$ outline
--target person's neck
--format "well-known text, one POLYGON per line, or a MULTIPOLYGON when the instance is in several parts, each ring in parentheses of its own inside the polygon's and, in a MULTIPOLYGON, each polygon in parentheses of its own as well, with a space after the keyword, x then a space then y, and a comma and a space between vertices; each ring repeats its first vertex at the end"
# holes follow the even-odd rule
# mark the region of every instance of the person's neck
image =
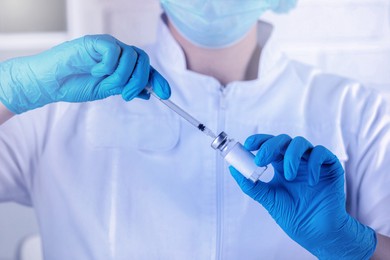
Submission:
POLYGON ((252 80, 257 78, 260 53, 261 49, 257 41, 257 24, 253 26, 249 33, 244 38, 234 45, 225 48, 215 49, 203 48, 196 46, 184 38, 168 20, 168 27, 176 41, 181 45, 186 57, 187 69, 216 78, 223 86, 233 81, 252 80))

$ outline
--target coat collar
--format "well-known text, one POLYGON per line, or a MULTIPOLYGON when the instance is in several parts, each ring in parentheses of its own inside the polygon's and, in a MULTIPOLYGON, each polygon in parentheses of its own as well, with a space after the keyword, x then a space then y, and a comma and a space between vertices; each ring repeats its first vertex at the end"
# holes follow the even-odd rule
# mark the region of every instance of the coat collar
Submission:
MULTIPOLYGON (((262 86, 264 91, 269 82, 277 76, 287 63, 287 59, 280 50, 277 43, 272 36, 273 28, 271 24, 261 21, 259 21, 258 41, 262 49, 259 62, 258 78, 248 81, 238 81, 229 83, 226 87, 231 89, 245 86, 245 90, 252 90, 251 88, 262 86)), ((165 67, 169 64, 169 71, 187 78, 193 79, 194 77, 201 82, 213 82, 212 86, 219 85, 214 82, 218 82, 215 78, 188 70, 187 68, 185 55, 181 47, 171 34, 167 25, 165 16, 162 14, 159 21, 157 32, 156 42, 152 46, 155 56, 157 62, 165 67)))

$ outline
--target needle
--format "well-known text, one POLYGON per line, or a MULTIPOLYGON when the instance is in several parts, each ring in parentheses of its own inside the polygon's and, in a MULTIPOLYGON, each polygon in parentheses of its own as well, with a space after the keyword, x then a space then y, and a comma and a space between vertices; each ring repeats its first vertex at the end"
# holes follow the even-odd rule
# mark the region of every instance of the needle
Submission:
POLYGON ((147 92, 151 94, 151 95, 159 100, 176 113, 186 120, 191 124, 207 135, 215 139, 216 135, 208 128, 202 123, 197 120, 177 105, 171 101, 162 99, 153 92, 151 88, 147 88, 147 92))

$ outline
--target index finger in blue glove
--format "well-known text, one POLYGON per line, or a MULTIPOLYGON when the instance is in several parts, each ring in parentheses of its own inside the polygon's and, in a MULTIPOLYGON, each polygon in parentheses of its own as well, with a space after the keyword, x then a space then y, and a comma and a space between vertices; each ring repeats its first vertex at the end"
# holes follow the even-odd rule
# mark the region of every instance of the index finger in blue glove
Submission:
POLYGON ((92 76, 96 77, 100 77, 112 74, 115 70, 117 66, 121 53, 121 49, 117 42, 115 38, 109 35, 99 35, 98 37, 94 36, 85 36, 83 39, 85 48, 89 51, 89 55, 99 63, 94 66, 91 71, 92 76))
POLYGON ((154 93, 158 96, 163 99, 167 99, 169 98, 171 94, 171 90, 169 84, 163 76, 156 70, 152 67, 150 69, 149 81, 148 86, 149 84, 152 88, 154 93))
POLYGON ((128 46, 122 43, 118 43, 120 44, 122 50, 116 70, 109 76, 102 81, 100 85, 101 89, 111 95, 118 94, 122 93, 123 89, 128 82, 134 70, 134 67, 136 63, 138 55, 136 51, 130 46, 128 46))
POLYGON ((275 137, 273 137, 263 143, 259 149, 255 157, 255 163, 259 166, 265 166, 271 163, 276 162, 282 160, 286 150, 288 146, 291 141, 291 137, 285 134, 282 134, 275 137))
POLYGON ((122 94, 123 99, 129 101, 138 96, 147 85, 149 79, 150 69, 150 64, 148 55, 142 50, 138 48, 133 46, 134 50, 138 53, 138 58, 133 72, 128 83, 124 88, 122 94))
POLYGON ((285 179, 290 181, 294 180, 297 175, 297 172, 302 159, 305 153, 313 147, 313 145, 308 141, 304 138, 299 136, 293 139, 290 143, 285 153, 284 158, 284 173, 285 179))
POLYGON ((320 145, 319 146, 315 146, 311 152, 308 162, 309 178, 309 185, 314 186, 319 182, 321 171, 322 166, 334 166, 329 168, 327 173, 331 176, 333 174, 342 174, 344 171, 336 171, 343 168, 342 167, 337 157, 326 148, 320 145))
POLYGON ((265 134, 254 134, 256 135, 249 136, 244 143, 244 147, 248 150, 251 151, 258 150, 264 142, 275 136, 271 135, 265 134))

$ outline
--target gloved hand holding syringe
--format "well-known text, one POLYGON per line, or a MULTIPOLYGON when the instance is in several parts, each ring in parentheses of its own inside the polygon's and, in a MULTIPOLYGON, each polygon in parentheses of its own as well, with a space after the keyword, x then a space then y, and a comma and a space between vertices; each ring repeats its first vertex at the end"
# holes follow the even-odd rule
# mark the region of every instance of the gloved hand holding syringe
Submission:
POLYGON ((244 148, 242 144, 238 142, 233 139, 229 139, 226 133, 222 131, 218 136, 213 132, 202 123, 197 120, 170 100, 166 100, 162 99, 154 93, 150 87, 147 88, 147 92, 159 100, 195 127, 207 135, 214 139, 211 145, 214 150, 219 150, 221 155, 228 163, 234 167, 248 179, 254 182, 256 182, 265 171, 268 167, 260 167, 255 164, 254 159, 255 158, 254 154, 244 148))

